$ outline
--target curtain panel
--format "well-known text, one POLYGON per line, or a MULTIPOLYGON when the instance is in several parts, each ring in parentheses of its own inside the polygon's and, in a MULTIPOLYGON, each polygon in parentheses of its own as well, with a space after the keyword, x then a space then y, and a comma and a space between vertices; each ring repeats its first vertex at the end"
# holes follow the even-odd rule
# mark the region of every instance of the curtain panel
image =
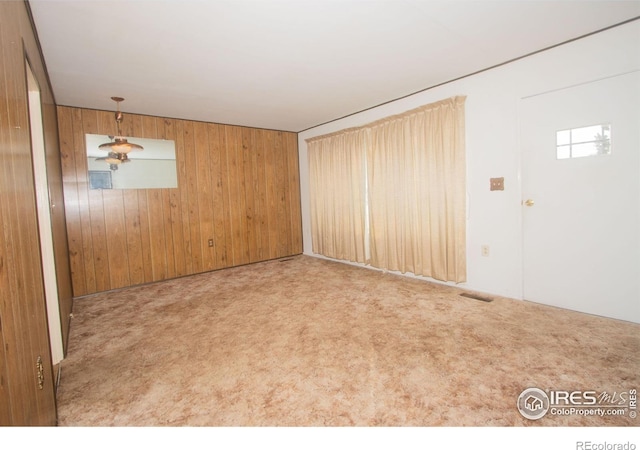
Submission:
POLYGON ((365 153, 367 145, 367 130, 349 130, 320 139, 308 142, 310 177, 312 240, 313 252, 334 258, 362 263, 366 263, 365 246, 366 198, 365 193, 365 153))
POLYGON ((460 282, 466 281, 466 200, 464 128, 464 97, 454 97, 371 124, 371 145, 368 152, 368 179, 371 256, 370 264, 376 267, 430 277, 438 280, 460 282))
POLYGON ((444 281, 466 282, 466 178, 464 112, 465 96, 456 96, 360 127, 308 140, 312 190, 311 197, 313 251, 330 257, 368 263, 374 267, 425 276, 444 281), (335 256, 346 247, 357 249, 358 258, 335 256), (358 237, 358 246, 354 245, 354 236, 358 237))

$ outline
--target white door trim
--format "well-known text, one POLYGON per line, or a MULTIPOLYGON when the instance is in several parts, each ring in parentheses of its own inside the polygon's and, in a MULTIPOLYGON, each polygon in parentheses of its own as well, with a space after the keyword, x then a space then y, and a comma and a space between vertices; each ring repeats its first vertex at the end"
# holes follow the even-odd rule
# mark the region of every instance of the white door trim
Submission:
POLYGON ((46 154, 44 142, 44 131, 41 106, 40 88, 27 60, 26 65, 32 156, 37 205, 39 231, 45 295, 52 360, 52 364, 58 364, 64 357, 61 320, 60 315, 56 270, 51 217, 51 208, 55 207, 50 201, 46 163, 46 154))

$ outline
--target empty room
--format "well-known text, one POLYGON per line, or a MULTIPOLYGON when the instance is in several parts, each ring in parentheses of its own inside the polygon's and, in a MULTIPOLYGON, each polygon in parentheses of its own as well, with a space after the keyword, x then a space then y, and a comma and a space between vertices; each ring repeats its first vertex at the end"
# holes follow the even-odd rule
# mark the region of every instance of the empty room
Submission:
POLYGON ((640 1, 194 1, 0 1, 1 182, 0 307, 0 425, 79 427, 241 427, 598 428, 621 436, 638 425, 636 397, 640 379, 640 1))

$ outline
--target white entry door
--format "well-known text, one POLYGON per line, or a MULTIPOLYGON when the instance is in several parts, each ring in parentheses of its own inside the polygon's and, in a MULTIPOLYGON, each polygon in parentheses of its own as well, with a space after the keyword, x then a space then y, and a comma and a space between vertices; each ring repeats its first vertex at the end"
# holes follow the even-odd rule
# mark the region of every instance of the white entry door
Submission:
POLYGON ((592 314, 640 323, 640 72, 634 72, 522 99, 520 103, 522 161, 524 298, 531 301, 592 314))

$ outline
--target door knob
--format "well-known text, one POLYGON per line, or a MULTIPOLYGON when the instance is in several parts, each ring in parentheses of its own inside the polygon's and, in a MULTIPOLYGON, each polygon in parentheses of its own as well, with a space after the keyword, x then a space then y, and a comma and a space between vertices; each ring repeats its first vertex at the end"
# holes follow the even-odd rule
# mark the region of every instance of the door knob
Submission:
POLYGON ((531 199, 527 199, 522 202, 523 205, 526 206, 530 207, 534 205, 535 201, 531 199))

